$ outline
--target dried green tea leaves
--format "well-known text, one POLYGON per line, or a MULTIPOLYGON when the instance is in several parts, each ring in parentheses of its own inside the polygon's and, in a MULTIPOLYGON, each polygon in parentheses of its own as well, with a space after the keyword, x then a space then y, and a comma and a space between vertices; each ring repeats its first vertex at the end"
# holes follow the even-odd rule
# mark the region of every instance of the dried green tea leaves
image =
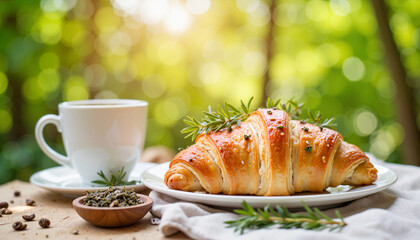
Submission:
POLYGON ((111 187, 105 190, 100 190, 93 192, 87 192, 86 199, 85 197, 83 201, 83 205, 87 206, 100 207, 123 207, 137 205, 143 203, 134 191, 133 189, 127 190, 124 186, 121 190, 121 188, 111 187))

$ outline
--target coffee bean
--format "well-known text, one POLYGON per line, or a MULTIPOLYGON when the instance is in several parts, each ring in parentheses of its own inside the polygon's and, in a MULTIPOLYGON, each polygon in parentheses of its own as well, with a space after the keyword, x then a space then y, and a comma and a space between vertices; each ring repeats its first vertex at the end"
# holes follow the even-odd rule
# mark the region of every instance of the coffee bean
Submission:
POLYGON ((30 214, 32 215, 23 215, 22 218, 26 221, 31 221, 35 218, 35 214, 30 214))
POLYGON ((8 208, 9 204, 7 202, 3 201, 4 202, 0 202, 0 209, 3 208, 8 208))
POLYGON ((36 204, 34 200, 30 199, 26 199, 26 205, 30 206, 34 206, 36 204))
POLYGON ((45 218, 41 218, 38 223, 39 223, 40 226, 44 228, 48 228, 50 225, 50 220, 45 218))
POLYGON ((14 223, 13 222, 12 228, 18 231, 25 230, 27 226, 28 225, 21 223, 23 222, 18 221, 14 223))

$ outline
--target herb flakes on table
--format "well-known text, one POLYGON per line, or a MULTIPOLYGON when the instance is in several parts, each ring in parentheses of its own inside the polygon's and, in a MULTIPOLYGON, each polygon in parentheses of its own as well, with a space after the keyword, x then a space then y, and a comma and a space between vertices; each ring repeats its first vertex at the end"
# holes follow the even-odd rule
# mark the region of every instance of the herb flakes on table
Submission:
POLYGON ((124 186, 121 190, 121 188, 113 187, 104 190, 100 190, 93 192, 87 192, 87 194, 83 201, 83 205, 87 206, 98 207, 122 207, 138 205, 143 203, 134 191, 133 189, 127 190, 124 186))

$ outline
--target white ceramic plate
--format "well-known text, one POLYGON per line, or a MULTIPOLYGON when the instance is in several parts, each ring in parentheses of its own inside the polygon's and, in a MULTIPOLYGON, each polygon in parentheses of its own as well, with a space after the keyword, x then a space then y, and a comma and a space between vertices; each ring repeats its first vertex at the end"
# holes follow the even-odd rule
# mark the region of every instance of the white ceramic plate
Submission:
MULTIPOLYGON (((59 166, 40 171, 34 174, 30 178, 30 182, 35 185, 54 192, 57 192, 69 197, 78 197, 86 194, 86 191, 95 191, 101 189, 105 189, 108 187, 99 187, 88 185, 83 184, 81 179, 77 173, 73 169, 63 166, 59 166)), ((140 176, 143 172, 149 168, 158 165, 154 163, 144 162, 139 162, 136 166, 132 172, 128 180, 130 181, 134 180, 136 181, 140 181, 140 176)), ((146 189, 145 185, 141 182, 139 184, 127 186, 134 189, 134 191, 138 192, 146 189)))
POLYGON ((169 167, 169 162, 160 164, 145 171, 141 176, 141 180, 147 187, 151 189, 185 201, 193 202, 222 207, 235 208, 240 207, 243 200, 247 201, 252 207, 263 207, 268 204, 279 204, 291 208, 300 208, 302 200, 310 206, 326 207, 339 204, 360 198, 383 190, 391 186, 397 179, 396 173, 389 169, 376 163, 376 161, 372 161, 373 157, 371 157, 371 161, 378 170, 378 178, 373 185, 365 186, 354 188, 348 191, 343 191, 336 193, 302 193, 289 196, 271 196, 233 195, 225 195, 187 192, 183 191, 169 189, 164 183, 164 175, 169 167))

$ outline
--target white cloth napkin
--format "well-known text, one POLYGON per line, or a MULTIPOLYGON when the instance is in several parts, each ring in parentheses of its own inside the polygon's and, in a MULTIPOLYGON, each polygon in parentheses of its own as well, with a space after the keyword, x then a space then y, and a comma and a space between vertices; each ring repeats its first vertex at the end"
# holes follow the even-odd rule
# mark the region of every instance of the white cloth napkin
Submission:
MULTIPOLYGON (((314 231, 299 229, 291 229, 287 230, 274 228, 247 231, 242 235, 235 233, 232 228, 226 228, 224 221, 237 219, 239 216, 230 212, 212 208, 199 204, 185 202, 154 191, 149 194, 155 201, 151 211, 153 215, 161 218, 159 229, 166 237, 180 231, 194 239, 294 239, 308 239, 313 240, 320 239, 324 240, 333 239, 420 239, 420 167, 409 166, 386 163, 381 164, 395 171, 398 175, 399 179, 390 189, 356 200, 338 209, 345 219, 348 225, 340 231, 329 232, 328 230, 314 231)), ((322 211, 331 216, 335 216, 334 209, 322 211)))

